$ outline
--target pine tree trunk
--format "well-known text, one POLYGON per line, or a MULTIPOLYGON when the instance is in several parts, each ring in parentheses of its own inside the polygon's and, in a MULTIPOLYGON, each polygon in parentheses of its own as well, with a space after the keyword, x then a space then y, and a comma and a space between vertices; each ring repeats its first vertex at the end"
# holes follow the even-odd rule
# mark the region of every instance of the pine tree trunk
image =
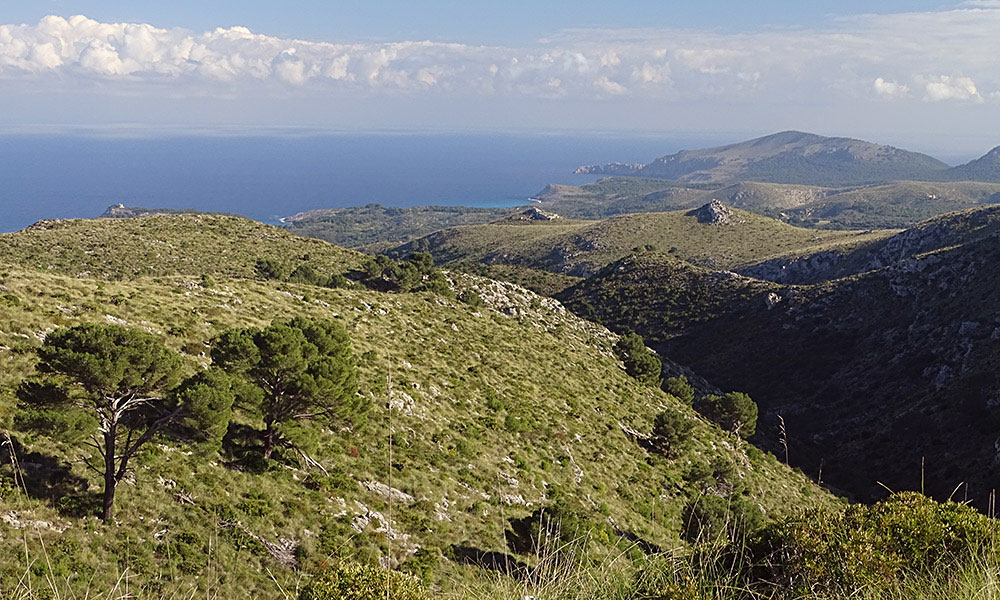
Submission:
POLYGON ((278 435, 274 428, 272 423, 267 423, 265 429, 263 436, 264 447, 263 452, 263 458, 266 460, 270 459, 272 453, 276 446, 278 435))
POLYGON ((104 487, 102 511, 102 520, 107 523, 112 520, 114 507, 115 489, 117 483, 115 453, 116 452, 115 441, 116 435, 115 426, 111 426, 104 434, 105 446, 105 460, 104 487))

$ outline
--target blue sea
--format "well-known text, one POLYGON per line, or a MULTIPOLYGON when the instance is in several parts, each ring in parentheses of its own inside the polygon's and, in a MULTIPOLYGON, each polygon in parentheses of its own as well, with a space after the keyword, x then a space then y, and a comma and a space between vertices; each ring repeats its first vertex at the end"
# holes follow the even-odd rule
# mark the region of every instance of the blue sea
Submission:
POLYGON ((300 211, 378 203, 394 206, 436 205, 513 206, 527 203, 529 197, 550 183, 584 184, 596 177, 572 174, 578 165, 611 162, 647 162, 663 154, 741 139, 739 134, 662 135, 589 133, 532 134, 496 133, 323 133, 210 135, 186 134, 131 135, 117 130, 114 134, 0 134, 0 231, 13 231, 45 218, 97 217, 110 205, 180 208, 232 212, 270 223, 300 211))

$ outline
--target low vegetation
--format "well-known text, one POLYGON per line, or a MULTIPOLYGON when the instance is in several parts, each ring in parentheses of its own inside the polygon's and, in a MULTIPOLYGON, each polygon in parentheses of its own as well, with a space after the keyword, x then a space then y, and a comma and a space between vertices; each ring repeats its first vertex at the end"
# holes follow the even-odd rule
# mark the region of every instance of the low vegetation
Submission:
POLYGON ((310 211, 294 215, 286 219, 287 229, 294 234, 319 239, 341 246, 371 252, 379 252, 448 227, 486 223, 510 214, 515 209, 442 206, 401 207, 388 207, 377 204, 369 204, 364 206, 310 211))
MULTIPOLYGON (((802 256, 833 248, 851 247, 885 237, 893 232, 827 231, 794 227, 769 218, 735 209, 731 221, 724 225, 699 222, 696 216, 687 211, 625 215, 598 222, 561 219, 549 221, 500 221, 489 224, 448 229, 395 248, 390 254, 400 259, 418 251, 430 253, 439 264, 465 267, 469 264, 504 265, 518 269, 540 270, 577 277, 590 277, 605 266, 639 250, 657 250, 688 262, 716 269, 731 270, 777 256, 802 256)), ((503 271, 492 271, 493 275, 505 275, 503 271)))
MULTIPOLYGON (((514 284, 438 269, 429 254, 370 258, 266 228, 271 237, 207 259, 212 267, 197 271, 197 257, 220 251, 213 234, 192 235, 194 218, 204 227, 251 228, 226 216, 147 217, 104 229, 82 221, 58 223, 63 244, 46 257, 37 236, 53 241, 46 228, 0 237, 13 264, 0 268, 0 425, 0 542, 17 551, 0 555, 0 595, 21 600, 61 598, 273 598, 307 600, 462 598, 658 599, 931 598, 997 588, 994 521, 965 506, 904 493, 872 506, 850 505, 746 440, 759 429, 756 403, 745 393, 717 393, 703 380, 670 372, 671 362, 646 348, 660 337, 616 334, 514 284), (121 266, 149 262, 149 271, 85 273, 90 254, 144 223, 156 223, 154 239, 172 252, 148 255, 149 245, 119 243, 114 260, 121 266)), ((636 277, 635 260, 690 281, 682 296, 658 293, 648 297, 675 308, 668 316, 689 328, 732 309, 722 303, 693 307, 705 269, 649 251, 610 266, 604 277, 636 277)), ((713 280, 755 302, 775 285, 728 276, 713 280)), ((579 287, 568 299, 606 319, 609 298, 579 287)))

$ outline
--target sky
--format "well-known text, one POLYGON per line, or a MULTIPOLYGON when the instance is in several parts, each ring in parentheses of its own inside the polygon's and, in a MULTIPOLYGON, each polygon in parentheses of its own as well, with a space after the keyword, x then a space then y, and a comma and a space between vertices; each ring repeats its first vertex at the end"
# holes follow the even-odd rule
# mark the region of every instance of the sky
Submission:
POLYGON ((766 132, 794 129, 864 138, 942 154, 984 152, 1000 141, 1000 0, 880 2, 776 1, 531 1, 483 2, 476 0, 296 1, 6 0, 0 6, 0 130, 95 128, 111 130, 210 129, 225 131, 267 128, 374 130, 568 130, 658 132, 766 132))

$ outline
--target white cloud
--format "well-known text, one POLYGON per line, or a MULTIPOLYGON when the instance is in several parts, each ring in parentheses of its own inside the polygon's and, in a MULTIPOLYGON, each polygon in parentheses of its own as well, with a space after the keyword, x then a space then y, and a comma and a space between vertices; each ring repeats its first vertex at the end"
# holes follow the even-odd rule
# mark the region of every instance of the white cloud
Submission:
POLYGON ((668 63, 655 64, 647 61, 636 67, 632 71, 631 78, 643 85, 655 85, 670 82, 670 67, 668 63))
POLYGON ((624 86, 614 81, 611 81, 607 76, 603 76, 594 81, 595 86, 603 92, 610 95, 623 95, 628 93, 628 89, 624 86))
POLYGON ((994 58, 1000 54, 1000 11, 1000 1, 975 0, 962 8, 945 11, 856 16, 832 21, 824 28, 767 30, 745 33, 687 30, 566 30, 539 42, 518 47, 484 46, 419 41, 343 44, 286 39, 255 33, 243 27, 221 28, 200 33, 145 24, 103 23, 82 16, 46 17, 34 25, 0 25, 0 86, 17 86, 21 78, 44 82, 48 74, 62 91, 99 84, 102 94, 122 89, 133 95, 149 86, 149 94, 160 94, 166 81, 174 95, 270 93, 283 87, 301 94, 401 91, 412 94, 506 95, 545 98, 602 98, 618 96, 699 103, 707 98, 752 102, 842 102, 877 97, 909 102, 996 102, 1000 81, 994 58))
POLYGON ((892 99, 908 96, 911 89, 905 84, 901 84, 893 81, 889 81, 879 77, 874 80, 873 87, 874 91, 881 97, 892 99))
POLYGON ((977 89, 975 82, 970 77, 954 77, 943 75, 936 78, 928 80, 919 79, 924 86, 927 100, 937 102, 948 100, 953 100, 983 102, 983 98, 977 89))

